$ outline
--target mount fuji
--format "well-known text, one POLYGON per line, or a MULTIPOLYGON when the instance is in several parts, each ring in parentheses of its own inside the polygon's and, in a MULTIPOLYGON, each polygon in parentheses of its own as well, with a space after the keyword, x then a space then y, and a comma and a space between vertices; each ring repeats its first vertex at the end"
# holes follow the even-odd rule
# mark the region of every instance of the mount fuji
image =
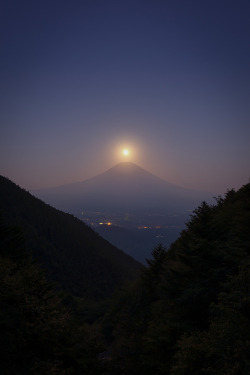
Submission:
POLYGON ((189 189, 175 185, 164 180, 147 171, 141 167, 131 162, 121 162, 104 172, 94 177, 84 181, 60 186, 52 188, 34 191, 33 193, 47 203, 63 211, 74 213, 80 210, 110 210, 118 212, 130 210, 131 211, 145 210, 149 211, 162 210, 192 210, 203 201, 211 198, 211 194, 205 192, 189 189))

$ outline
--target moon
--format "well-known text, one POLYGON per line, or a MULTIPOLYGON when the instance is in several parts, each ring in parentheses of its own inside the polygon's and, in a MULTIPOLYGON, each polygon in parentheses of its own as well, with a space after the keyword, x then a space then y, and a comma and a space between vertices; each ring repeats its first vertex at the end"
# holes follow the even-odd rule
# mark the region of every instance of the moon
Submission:
POLYGON ((123 149, 123 151, 122 152, 124 156, 128 156, 130 152, 129 151, 128 149, 123 149))

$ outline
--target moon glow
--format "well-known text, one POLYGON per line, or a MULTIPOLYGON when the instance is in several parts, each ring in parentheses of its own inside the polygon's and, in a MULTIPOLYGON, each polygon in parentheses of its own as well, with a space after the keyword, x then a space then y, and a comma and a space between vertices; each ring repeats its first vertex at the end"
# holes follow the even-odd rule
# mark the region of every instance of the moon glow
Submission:
POLYGON ((129 151, 128 149, 123 149, 123 151, 122 152, 124 156, 128 156, 130 152, 129 151))

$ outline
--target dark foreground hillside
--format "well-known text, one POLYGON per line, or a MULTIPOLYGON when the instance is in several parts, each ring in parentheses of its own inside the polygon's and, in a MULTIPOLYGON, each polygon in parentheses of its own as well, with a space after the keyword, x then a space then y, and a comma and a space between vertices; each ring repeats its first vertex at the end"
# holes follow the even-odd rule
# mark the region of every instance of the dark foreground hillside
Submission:
MULTIPOLYGON (((159 244, 153 251, 147 267, 141 269, 138 278, 115 292, 111 299, 99 303, 55 291, 48 283, 43 273, 30 258, 21 232, 15 227, 6 224, 0 218, 0 350, 2 355, 0 373, 4 375, 142 375, 241 375, 250 374, 250 221, 250 183, 237 191, 230 191, 213 206, 203 203, 195 210, 185 229, 168 250, 159 244), (91 320, 84 312, 90 303, 91 320)), ((26 229, 27 217, 21 218, 28 236, 35 224, 38 233, 32 237, 34 247, 42 243, 48 247, 49 240, 43 238, 45 228, 52 231, 52 238, 56 237, 56 228, 61 233, 51 216, 70 228, 79 222, 70 216, 54 210, 34 198, 4 178, 5 185, 4 215, 10 221, 16 221, 20 216, 20 207, 13 209, 7 214, 7 207, 23 198, 21 205, 33 220, 26 229), (55 225, 52 229, 43 222, 47 217, 50 224, 55 225)), ((82 285, 71 283, 75 279, 70 255, 79 260, 79 254, 67 252, 69 268, 57 257, 47 258, 48 263, 53 260, 54 269, 64 270, 68 285, 82 285)), ((101 261, 95 266, 96 274, 101 276, 106 288, 111 278, 103 269, 106 264, 101 261)), ((56 242, 60 247, 49 247, 57 254, 64 249, 62 242, 56 242)), ((89 245, 92 232, 87 229, 89 245)), ((89 281, 93 292, 97 285, 89 281)), ((72 229, 69 233, 76 233, 78 238, 78 231, 72 229)), ((71 241, 74 245, 76 240, 72 234, 71 241)), ((64 239, 67 245, 67 229, 64 239)), ((106 289, 101 289, 104 296, 106 289)), ((90 260, 98 259, 97 255, 90 260)))
MULTIPOLYGON (((81 375, 86 374, 95 375, 100 373, 100 364, 98 357, 101 347, 95 338, 95 334, 89 325, 85 323, 83 319, 79 319, 72 309, 65 306, 63 293, 58 293, 47 281, 42 271, 34 262, 26 250, 22 233, 18 228, 5 225, 0 217, 0 345, 1 358, 0 367, 0 375, 81 375)), ((86 305, 86 300, 82 301, 86 305)))
POLYGON ((58 286, 74 295, 98 299, 103 299, 110 296, 118 286, 124 282, 135 278, 141 265, 133 259, 106 241, 81 221, 70 215, 57 210, 44 203, 16 185, 9 180, 0 176, 0 212, 6 224, 21 226, 26 241, 25 245, 34 255, 45 269, 49 280, 55 282, 58 286))
POLYGON ((109 374, 116 374, 120 368, 120 374, 185 375, 231 375, 250 374, 250 204, 250 184, 244 186, 238 191, 229 191, 224 199, 219 198, 213 207, 204 203, 197 208, 178 240, 167 251, 160 245, 153 250, 153 259, 148 261, 148 265, 132 288, 117 295, 112 308, 106 316, 103 323, 103 331, 109 344, 108 354, 112 359, 109 363, 109 374))

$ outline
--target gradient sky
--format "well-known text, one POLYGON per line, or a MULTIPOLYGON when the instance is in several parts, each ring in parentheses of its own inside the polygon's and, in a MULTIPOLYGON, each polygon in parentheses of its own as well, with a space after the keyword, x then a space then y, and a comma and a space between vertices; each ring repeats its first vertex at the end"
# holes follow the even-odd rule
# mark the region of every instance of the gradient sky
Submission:
POLYGON ((229 188, 238 188, 250 179, 250 1, 192 0, 132 0, 92 0, 86 1, 58 0, 2 0, 1 4, 0 109, 1 124, 0 143, 0 173, 27 189, 43 188, 87 179, 126 159, 121 153, 122 146, 131 149, 130 160, 171 182, 186 186, 222 194, 229 188))

